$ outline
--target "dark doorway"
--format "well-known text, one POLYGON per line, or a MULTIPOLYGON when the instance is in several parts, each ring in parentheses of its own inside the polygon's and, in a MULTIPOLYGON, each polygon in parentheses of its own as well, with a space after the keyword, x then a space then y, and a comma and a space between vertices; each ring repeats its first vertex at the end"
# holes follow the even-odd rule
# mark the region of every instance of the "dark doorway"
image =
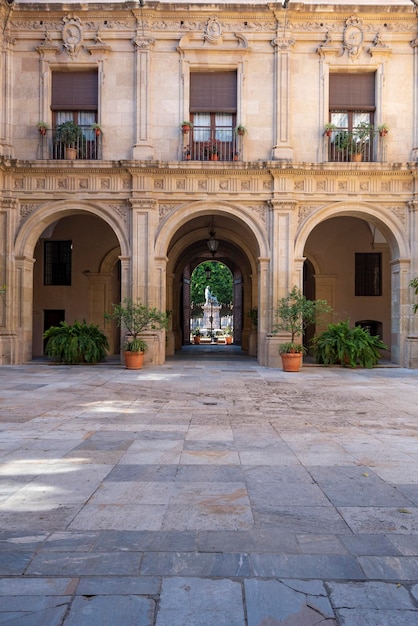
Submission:
MULTIPOLYGON (((44 323, 43 328, 44 332, 52 326, 58 326, 61 321, 65 321, 65 310, 57 309, 49 310, 51 309, 44 309, 44 323)), ((43 345, 43 352, 45 355, 46 340, 44 340, 43 345)))

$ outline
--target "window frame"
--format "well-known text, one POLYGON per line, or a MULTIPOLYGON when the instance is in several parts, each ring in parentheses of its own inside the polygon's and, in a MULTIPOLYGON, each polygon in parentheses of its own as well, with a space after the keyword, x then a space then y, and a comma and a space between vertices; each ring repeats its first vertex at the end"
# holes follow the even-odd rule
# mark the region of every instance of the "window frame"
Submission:
POLYGON ((43 286, 72 286, 72 240, 44 240, 44 261, 43 286))

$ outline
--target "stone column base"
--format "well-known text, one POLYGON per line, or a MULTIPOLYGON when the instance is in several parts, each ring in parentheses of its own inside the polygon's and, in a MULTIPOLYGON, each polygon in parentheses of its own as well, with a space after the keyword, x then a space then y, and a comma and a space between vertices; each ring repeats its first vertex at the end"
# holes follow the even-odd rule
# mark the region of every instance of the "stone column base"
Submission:
POLYGON ((406 338, 405 344, 405 367, 413 369, 418 369, 418 335, 411 335, 406 338))

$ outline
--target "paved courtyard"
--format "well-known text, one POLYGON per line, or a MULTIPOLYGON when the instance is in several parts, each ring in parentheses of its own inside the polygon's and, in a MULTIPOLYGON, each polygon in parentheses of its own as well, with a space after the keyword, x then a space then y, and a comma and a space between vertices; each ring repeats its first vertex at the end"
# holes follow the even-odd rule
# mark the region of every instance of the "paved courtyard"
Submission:
POLYGON ((0 367, 0 624, 19 626, 408 626, 418 625, 418 371, 389 367, 369 371, 305 366, 298 375, 261 367, 233 346, 198 346, 185 350, 162 366, 130 371, 115 363, 96 366, 55 366, 42 362, 16 367, 0 367))

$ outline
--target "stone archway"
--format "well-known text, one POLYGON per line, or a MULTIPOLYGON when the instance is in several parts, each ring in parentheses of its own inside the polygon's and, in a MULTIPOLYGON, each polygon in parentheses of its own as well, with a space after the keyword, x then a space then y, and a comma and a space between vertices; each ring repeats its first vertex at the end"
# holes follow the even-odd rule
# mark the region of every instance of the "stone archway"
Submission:
MULTIPOLYGON (((166 259, 167 293, 167 308, 172 312, 168 343, 168 350, 181 347, 184 333, 182 312, 183 280, 190 280, 184 271, 189 265, 191 269, 203 260, 212 258, 207 246, 211 224, 214 219, 217 240, 221 241, 215 259, 226 263, 234 274, 234 267, 242 267, 242 347, 247 350, 251 326, 250 320, 246 314, 252 307, 259 307, 261 302, 266 309, 269 296, 268 281, 260 282, 260 258, 269 257, 269 248, 264 225, 255 213, 245 207, 227 203, 211 203, 199 201, 180 206, 161 221, 156 242, 156 255, 158 259, 166 259)), ((263 321, 258 330, 259 344, 267 332, 263 321)))
POLYGON ((296 239, 295 254, 301 258, 315 259, 315 283, 316 297, 327 300, 334 310, 334 319, 350 319, 353 323, 359 319, 381 319, 384 330, 383 340, 390 346, 390 352, 386 356, 396 363, 407 366, 404 355, 408 329, 406 321, 410 317, 404 303, 408 301, 406 295, 409 279, 409 245, 401 224, 394 214, 367 204, 352 203, 348 204, 334 203, 309 216, 301 225, 296 239), (356 297, 354 291, 354 268, 355 252, 382 254, 384 283, 382 292, 378 298, 356 297))
POLYGON ((109 282, 102 270, 106 265, 106 256, 116 256, 129 253, 128 236, 112 212, 103 207, 86 203, 75 203, 60 202, 43 206, 29 216, 20 229, 16 242, 15 273, 16 278, 15 291, 23 296, 17 303, 16 315, 17 343, 19 347, 16 363, 23 362, 43 353, 42 338, 45 311, 64 310, 68 322, 78 318, 97 323, 104 329, 104 313, 107 301, 111 301, 109 290, 109 282), (76 252, 72 256, 72 293, 71 288, 54 286, 46 288, 43 282, 42 275, 43 241, 51 238, 51 233, 53 238, 67 239, 69 235, 77 241, 76 252), (96 236, 96 245, 90 245, 96 236), (65 224, 68 229, 65 233, 65 224))

